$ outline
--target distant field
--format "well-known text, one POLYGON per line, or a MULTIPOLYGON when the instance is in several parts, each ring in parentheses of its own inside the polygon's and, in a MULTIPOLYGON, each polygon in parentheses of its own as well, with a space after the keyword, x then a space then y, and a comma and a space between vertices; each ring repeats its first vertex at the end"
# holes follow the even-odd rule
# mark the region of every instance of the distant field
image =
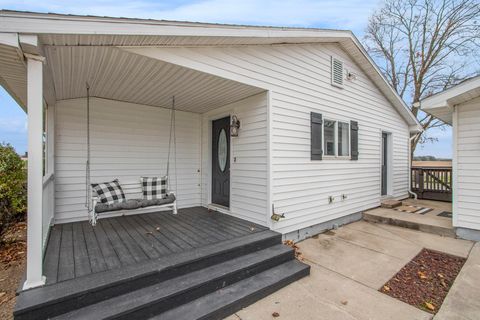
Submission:
POLYGON ((452 167, 452 161, 412 161, 412 166, 415 167, 452 167))

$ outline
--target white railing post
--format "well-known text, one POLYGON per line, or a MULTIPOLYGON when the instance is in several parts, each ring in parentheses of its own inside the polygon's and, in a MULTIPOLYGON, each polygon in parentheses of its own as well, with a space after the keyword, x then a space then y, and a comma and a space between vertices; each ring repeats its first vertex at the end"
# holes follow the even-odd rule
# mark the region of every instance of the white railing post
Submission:
POLYGON ((42 234, 43 182, 43 74, 43 58, 39 56, 26 55, 27 59, 27 102, 28 124, 28 208, 27 241, 27 269, 26 280, 23 287, 25 289, 39 286, 45 284, 45 278, 43 275, 42 256, 43 258, 42 241, 42 234))

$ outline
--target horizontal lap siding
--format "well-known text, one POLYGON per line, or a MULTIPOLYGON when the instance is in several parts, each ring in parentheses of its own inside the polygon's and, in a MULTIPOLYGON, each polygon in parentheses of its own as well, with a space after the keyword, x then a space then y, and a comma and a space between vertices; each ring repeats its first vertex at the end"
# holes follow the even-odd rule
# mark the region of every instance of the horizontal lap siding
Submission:
POLYGON ((406 197, 408 185, 408 126, 399 114, 361 70, 338 45, 329 44, 325 45, 303 47, 299 46, 290 51, 286 49, 281 53, 289 56, 289 61, 285 60, 281 68, 288 68, 291 75, 292 85, 301 86, 301 90, 275 90, 272 94, 273 116, 272 158, 273 168, 273 201, 278 212, 285 213, 286 218, 275 224, 276 229, 285 233, 378 206, 380 202, 381 173, 380 169, 381 147, 381 130, 392 133, 393 147, 392 196, 399 198, 406 197), (359 161, 327 159, 320 161, 310 161, 310 115, 311 111, 323 114, 323 118, 348 122, 353 119, 359 123, 359 161), (356 81, 346 81, 343 90, 330 85, 330 63, 332 55, 341 59, 346 69, 356 75, 356 81), (329 204, 329 196, 335 197, 334 203, 329 204), (342 195, 348 196, 345 200, 341 199, 342 195))
POLYGON ((274 225, 276 229, 285 233, 380 205, 380 183, 381 130, 392 133, 393 145, 392 195, 399 198, 407 197, 408 179, 408 126, 402 118, 374 85, 353 62, 345 52, 335 45, 319 45, 293 48, 283 47, 275 56, 284 58, 277 69, 290 75, 289 79, 283 80, 288 84, 272 93, 273 112, 272 117, 272 151, 273 201, 278 212, 284 213, 287 218, 274 225), (321 113, 323 118, 344 121, 354 120, 359 122, 359 161, 325 159, 321 161, 310 161, 310 115, 312 111, 321 113), (330 60, 332 55, 340 58, 344 63, 345 68, 357 76, 356 81, 346 81, 343 90, 330 85, 330 60), (332 204, 327 203, 330 195, 336 198, 332 204), (344 200, 340 200, 343 193, 348 197, 344 200))
POLYGON ((462 227, 480 230, 480 127, 480 97, 467 103, 460 105, 456 109, 458 113, 457 132, 457 189, 455 190, 457 226, 462 227))
MULTIPOLYGON (((166 174, 170 120, 170 110, 102 99, 91 98, 90 126, 91 142, 91 182, 108 181, 117 178, 121 181, 131 181, 144 176, 161 176, 166 174)), ((55 158, 56 172, 56 209, 55 218, 56 222, 88 219, 85 207, 85 165, 87 153, 86 138, 86 99, 61 100, 57 105, 56 124, 56 154, 55 158)), ((200 177, 198 171, 200 164, 200 115, 192 113, 176 111, 178 190, 177 194, 179 207, 199 206, 201 202, 200 177)), ((175 174, 173 161, 171 158, 171 189, 175 190, 175 174)))
POLYGON ((211 147, 209 143, 211 134, 211 120, 235 114, 241 121, 240 133, 238 137, 231 137, 231 154, 230 181, 231 185, 230 204, 230 213, 236 216, 266 226, 267 206, 267 102, 266 94, 262 93, 215 110, 204 115, 202 139, 203 157, 203 205, 208 205, 211 186, 211 177, 209 173, 211 165, 211 147))
MULTIPOLYGON (((273 223, 273 228, 284 233, 380 205, 380 154, 382 129, 393 134, 393 159, 392 186, 393 196, 400 198, 408 196, 408 125, 395 109, 366 75, 337 44, 311 44, 304 45, 251 46, 216 48, 156 48, 159 57, 167 61, 267 89, 271 91, 271 122, 272 198, 277 212, 285 214, 286 218, 277 223, 273 223), (311 111, 322 113, 324 118, 355 120, 359 122, 359 161, 336 160, 310 161, 310 115, 311 111), (345 82, 345 89, 339 89, 332 86, 330 80, 330 58, 332 54, 344 61, 345 68, 356 74, 357 80, 345 82), (338 196, 345 193, 348 199, 328 205, 328 195, 338 196)), ((267 220, 270 213, 267 209, 267 220)))

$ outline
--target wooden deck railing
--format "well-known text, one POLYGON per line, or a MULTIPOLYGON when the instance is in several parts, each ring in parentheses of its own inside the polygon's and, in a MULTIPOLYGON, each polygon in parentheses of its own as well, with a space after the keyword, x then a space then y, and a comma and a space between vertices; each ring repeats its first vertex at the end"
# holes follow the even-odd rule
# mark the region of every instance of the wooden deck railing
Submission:
POLYGON ((417 194, 419 199, 424 199, 444 201, 452 201, 452 167, 412 167, 411 174, 411 188, 413 192, 417 194))

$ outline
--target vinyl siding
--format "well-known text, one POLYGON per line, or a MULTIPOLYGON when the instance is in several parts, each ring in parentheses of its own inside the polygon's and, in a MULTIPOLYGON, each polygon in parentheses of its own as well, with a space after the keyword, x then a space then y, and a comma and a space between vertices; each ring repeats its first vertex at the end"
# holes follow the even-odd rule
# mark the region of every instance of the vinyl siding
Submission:
POLYGON ((238 137, 231 137, 230 190, 230 209, 223 212, 266 226, 268 212, 267 207, 267 93, 262 93, 212 111, 203 115, 202 130, 202 174, 203 197, 202 202, 204 206, 209 206, 211 197, 211 178, 210 171, 212 158, 211 151, 211 121, 235 114, 241 121, 240 133, 238 137))
MULTIPOLYGON (((170 119, 170 111, 166 109, 96 98, 91 98, 91 182, 109 181, 116 178, 130 181, 138 179, 142 176, 163 176, 166 172, 170 119)), ((55 172, 56 170, 55 189, 56 204, 55 221, 60 222, 88 219, 85 207, 85 167, 87 151, 86 142, 86 99, 60 100, 56 107, 55 172)), ((176 111, 178 190, 177 195, 179 207, 188 207, 201 205, 200 173, 200 151, 201 120, 199 114, 176 111)), ((175 167, 171 159, 171 189, 176 191, 175 180, 175 167)))
POLYGON ((165 48, 145 49, 144 54, 173 63, 266 89, 270 91, 271 99, 271 167, 271 196, 277 212, 285 214, 286 218, 272 225, 272 229, 286 233, 380 205, 381 167, 381 130, 392 133, 393 147, 393 161, 391 194, 397 198, 408 197, 408 144, 409 132, 407 123, 363 71, 338 44, 311 44, 300 45, 255 46, 214 48, 165 48), (359 161, 333 160, 310 161, 310 111, 322 113, 324 118, 359 121, 359 161), (356 75, 356 81, 346 81, 343 89, 332 87, 330 77, 330 66, 331 56, 335 56, 344 62, 345 68, 356 75), (348 199, 328 204, 328 195, 337 197, 346 194, 348 199))
POLYGON ((457 117, 456 130, 456 144, 457 148, 456 153, 456 168, 454 168, 457 179, 455 192, 456 222, 455 226, 480 230, 480 213, 479 211, 480 205, 480 126, 480 97, 456 107, 457 117))

